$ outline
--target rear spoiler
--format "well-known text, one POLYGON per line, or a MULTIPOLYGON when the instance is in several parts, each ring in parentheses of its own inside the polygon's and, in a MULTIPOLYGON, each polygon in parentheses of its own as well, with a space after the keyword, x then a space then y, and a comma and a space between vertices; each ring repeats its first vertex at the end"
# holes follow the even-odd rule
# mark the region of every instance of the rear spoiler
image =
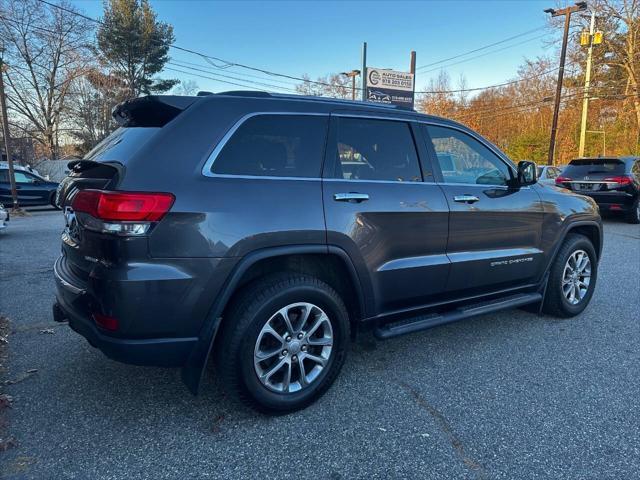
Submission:
POLYGON ((112 116, 120 126, 127 127, 162 127, 199 99, 199 97, 162 95, 163 96, 151 95, 128 100, 119 104, 112 110, 112 116))

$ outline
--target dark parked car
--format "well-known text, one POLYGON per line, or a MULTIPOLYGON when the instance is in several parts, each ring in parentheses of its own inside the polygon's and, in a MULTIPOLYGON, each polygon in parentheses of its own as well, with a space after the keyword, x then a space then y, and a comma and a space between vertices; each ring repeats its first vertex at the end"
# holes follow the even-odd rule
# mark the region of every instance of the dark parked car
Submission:
MULTIPOLYGON (((49 181, 31 172, 20 169, 15 169, 14 172, 19 206, 33 206, 50 205, 56 207, 54 201, 58 183, 49 181)), ((0 167, 0 203, 7 207, 13 205, 9 173, 8 168, 0 167)))
POLYGON ((615 158, 581 158, 572 160, 560 176, 556 178, 556 184, 582 194, 587 195, 594 199, 602 211, 623 213, 628 221, 635 224, 640 223, 640 160, 636 156, 615 158))
POLYGON ((111 358, 135 364, 181 366, 185 383, 196 393, 209 355, 213 357, 226 388, 258 410, 275 413, 306 407, 330 386, 344 362, 350 337, 358 330, 369 325, 377 337, 383 339, 498 310, 529 305, 555 316, 570 317, 582 312, 593 295, 602 243, 601 223, 596 204, 589 198, 536 183, 536 165, 530 162, 513 163, 493 145, 458 123, 389 106, 244 91, 198 97, 149 96, 121 104, 113 114, 123 126, 72 167, 72 173, 61 184, 59 200, 68 224, 62 236, 62 254, 53 267, 58 290, 53 317, 68 324, 111 358))

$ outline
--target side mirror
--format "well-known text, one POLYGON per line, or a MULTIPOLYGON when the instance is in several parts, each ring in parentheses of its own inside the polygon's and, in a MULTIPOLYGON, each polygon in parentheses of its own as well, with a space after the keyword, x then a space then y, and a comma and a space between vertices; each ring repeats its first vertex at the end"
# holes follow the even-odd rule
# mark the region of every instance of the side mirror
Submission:
POLYGON ((522 186, 530 185, 536 183, 538 179, 537 168, 536 164, 534 162, 523 160, 518 163, 517 170, 517 174, 518 184, 522 186))

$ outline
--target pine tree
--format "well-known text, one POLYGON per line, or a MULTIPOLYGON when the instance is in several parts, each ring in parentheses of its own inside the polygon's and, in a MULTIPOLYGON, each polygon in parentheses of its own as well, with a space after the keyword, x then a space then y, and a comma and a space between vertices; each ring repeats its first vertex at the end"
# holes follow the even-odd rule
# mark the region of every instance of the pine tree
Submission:
POLYGON ((126 85, 129 99, 143 94, 160 93, 168 91, 180 81, 176 80, 155 78, 156 74, 160 73, 169 59, 169 47, 175 41, 172 25, 158 21, 155 13, 147 0, 106 0, 103 22, 97 31, 98 54, 102 63, 109 67, 112 73, 121 78, 126 85))

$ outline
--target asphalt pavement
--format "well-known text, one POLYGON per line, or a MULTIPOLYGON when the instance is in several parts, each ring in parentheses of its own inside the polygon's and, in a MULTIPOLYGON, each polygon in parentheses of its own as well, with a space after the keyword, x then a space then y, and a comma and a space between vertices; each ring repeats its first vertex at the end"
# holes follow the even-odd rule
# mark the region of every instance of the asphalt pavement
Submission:
POLYGON ((596 291, 590 306, 578 317, 562 321, 517 310, 488 315, 380 343, 368 336, 353 344, 341 376, 321 400, 304 411, 281 417, 264 417, 229 400, 211 370, 200 396, 194 398, 181 383, 178 370, 129 366, 111 361, 63 324, 52 322, 51 309, 54 292, 52 265, 59 252, 63 219, 59 211, 39 211, 26 218, 14 218, 0 236, 0 313, 9 318, 8 365, 0 389, 13 398, 7 410, 5 436, 12 436, 16 445, 0 454, 0 477, 10 479, 49 479, 312 478, 317 479, 390 478, 451 479, 636 479, 640 477, 640 227, 615 219, 605 220, 605 244, 596 291))

